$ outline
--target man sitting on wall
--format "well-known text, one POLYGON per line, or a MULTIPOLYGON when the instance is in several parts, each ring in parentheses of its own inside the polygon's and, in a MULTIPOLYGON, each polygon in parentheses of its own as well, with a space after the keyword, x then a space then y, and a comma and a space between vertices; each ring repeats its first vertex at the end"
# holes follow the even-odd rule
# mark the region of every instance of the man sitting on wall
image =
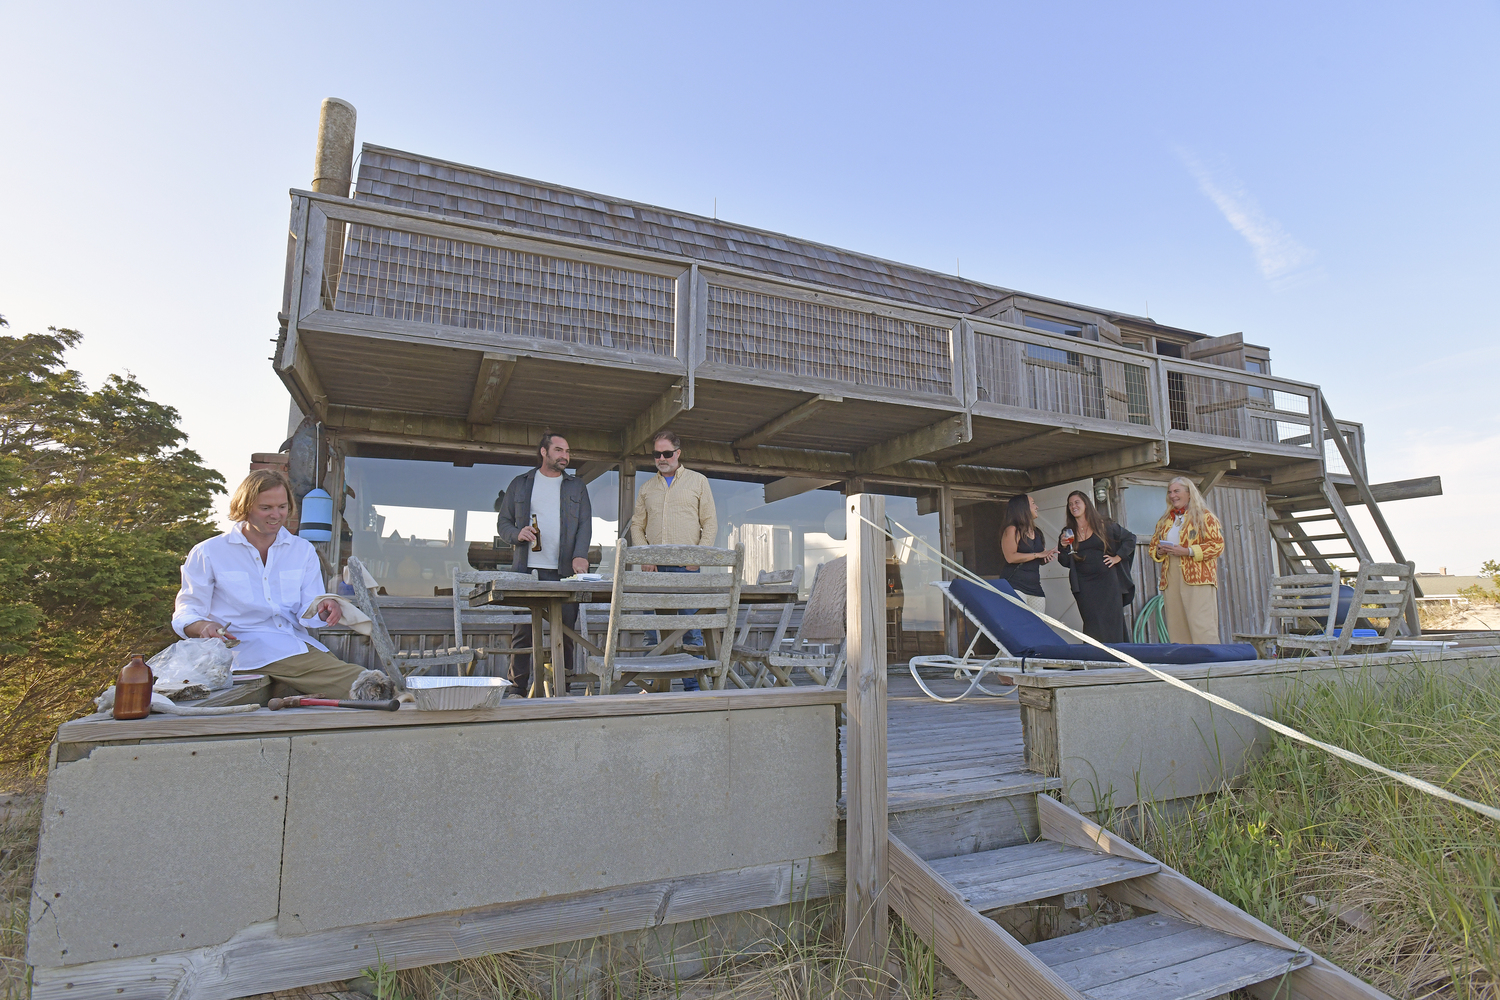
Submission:
POLYGON ((196 545, 181 568, 181 585, 171 623, 176 632, 186 638, 218 637, 233 643, 234 671, 254 671, 272 679, 272 695, 318 694, 344 699, 362 668, 335 658, 306 628, 338 625, 341 615, 337 602, 325 599, 318 606, 318 619, 301 619, 301 612, 319 595, 326 593, 319 558, 311 543, 288 532, 284 526, 293 510, 291 482, 283 471, 265 469, 252 471, 235 491, 230 501, 230 518, 237 523, 228 531, 196 545))
MULTIPOLYGON (((592 530, 591 502, 585 485, 564 473, 570 462, 569 444, 561 435, 545 433, 538 444, 539 467, 515 478, 504 493, 497 522, 497 535, 514 546, 513 571, 524 573, 536 570, 541 581, 558 581, 562 576, 587 572, 592 530)), ((524 653, 512 656, 511 677, 517 694, 528 695, 531 688, 531 656, 524 653)), ((522 623, 514 631, 513 642, 518 648, 532 645, 531 625, 522 623)), ((569 629, 575 626, 578 609, 576 602, 563 605, 563 622, 569 629)), ((564 638, 564 664, 573 661, 573 641, 564 638)))

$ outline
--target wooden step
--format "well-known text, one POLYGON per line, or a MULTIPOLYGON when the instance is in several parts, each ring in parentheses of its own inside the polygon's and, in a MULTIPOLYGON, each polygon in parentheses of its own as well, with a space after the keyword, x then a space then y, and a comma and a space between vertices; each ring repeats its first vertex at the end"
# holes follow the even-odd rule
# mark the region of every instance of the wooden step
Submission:
POLYGON ((1298 524, 1332 520, 1337 520, 1337 515, 1330 511, 1329 513, 1325 514, 1306 517, 1283 517, 1271 519, 1268 523, 1275 525, 1298 524))
POLYGON ((1114 883, 1160 871, 1159 865, 1114 856, 1048 841, 1036 842, 928 862, 935 872, 956 889, 968 905, 981 912, 1114 883))
POLYGON ((1267 497, 1267 505, 1274 507, 1279 507, 1307 503, 1316 503, 1320 506, 1328 506, 1327 497, 1321 494, 1306 494, 1303 495, 1267 497))
POLYGON ((1153 914, 1029 945, 1028 950, 1061 976, 1070 986, 1093 1000, 1200 1000, 1273 979, 1312 963, 1312 955, 1250 940, 1160 914, 1153 914))

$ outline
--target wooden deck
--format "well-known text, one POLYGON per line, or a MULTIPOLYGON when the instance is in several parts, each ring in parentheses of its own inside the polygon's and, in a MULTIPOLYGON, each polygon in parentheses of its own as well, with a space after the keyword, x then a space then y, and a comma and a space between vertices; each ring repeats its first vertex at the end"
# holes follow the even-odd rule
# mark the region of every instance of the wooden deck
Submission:
MULTIPOLYGON (((993 698, 977 693, 958 703, 939 703, 925 696, 905 672, 889 674, 887 732, 888 813, 890 829, 924 859, 937 859, 1013 845, 1034 839, 1038 832, 1034 798, 1037 792, 1060 787, 1060 781, 1027 770, 1024 760, 1020 712, 1015 697, 993 698)), ((935 691, 950 696, 960 692, 968 685, 945 679, 929 682, 935 691)))
MULTIPOLYGON (((888 757, 888 803, 891 813, 921 806, 1013 795, 1019 777, 1029 787, 1037 776, 1025 768, 1019 707, 1015 697, 993 698, 977 693, 958 703, 937 703, 923 694, 907 673, 893 674, 888 679, 887 751, 888 757)), ((946 680, 929 684, 947 697, 961 692, 968 684, 946 680)))

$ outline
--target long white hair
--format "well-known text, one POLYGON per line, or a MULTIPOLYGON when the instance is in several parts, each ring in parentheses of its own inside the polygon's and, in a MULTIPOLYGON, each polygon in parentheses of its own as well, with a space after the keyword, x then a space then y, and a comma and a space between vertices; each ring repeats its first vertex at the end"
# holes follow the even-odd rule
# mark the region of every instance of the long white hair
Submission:
MULTIPOLYGON (((1188 504, 1184 512, 1184 520, 1200 536, 1205 535, 1207 528, 1207 518, 1211 513, 1195 483, 1188 478, 1179 476, 1172 479, 1168 485, 1182 485, 1188 490, 1188 504)), ((1169 504, 1169 511, 1173 509, 1169 504)))

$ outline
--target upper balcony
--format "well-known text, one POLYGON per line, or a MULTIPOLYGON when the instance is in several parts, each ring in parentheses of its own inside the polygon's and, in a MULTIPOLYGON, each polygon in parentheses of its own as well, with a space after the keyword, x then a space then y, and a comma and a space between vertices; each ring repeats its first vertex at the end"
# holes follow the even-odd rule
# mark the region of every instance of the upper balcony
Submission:
POLYGON ((1259 476, 1322 457, 1328 431, 1317 386, 1263 374, 1153 355, 982 318, 676 256, 294 190, 281 340, 275 365, 301 407, 371 453, 420 449, 461 452, 528 451, 543 426, 566 433, 580 459, 602 461, 643 454, 654 432, 668 425, 687 441, 698 465, 734 467, 770 476, 890 476, 1025 489, 1154 466, 1193 468, 1234 461, 1238 474, 1259 476))

